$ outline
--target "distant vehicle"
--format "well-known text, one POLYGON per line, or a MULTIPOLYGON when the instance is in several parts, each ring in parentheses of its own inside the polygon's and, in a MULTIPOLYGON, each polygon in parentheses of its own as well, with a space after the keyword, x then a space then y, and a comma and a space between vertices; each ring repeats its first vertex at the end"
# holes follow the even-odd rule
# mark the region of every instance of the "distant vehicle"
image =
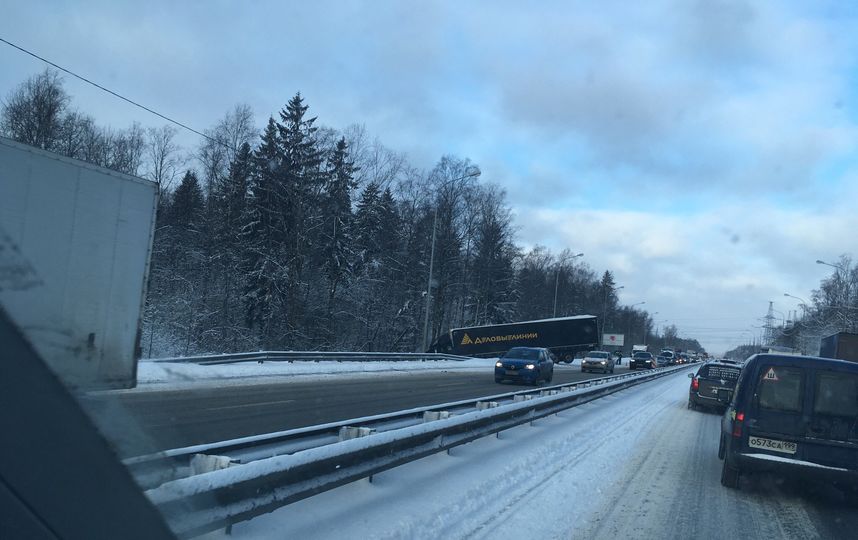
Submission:
POLYGON ((691 362, 690 358, 689 358, 687 353, 679 353, 675 358, 675 362, 673 363, 680 364, 686 364, 691 362))
POLYGON ((537 347, 548 348, 557 356, 571 363, 575 353, 592 350, 598 346, 597 327, 597 317, 589 315, 578 316, 452 329, 439 337, 430 348, 428 352, 434 352, 479 357, 499 356, 514 347, 537 347))
POLYGON ((858 362, 858 334, 845 332, 841 332, 821 339, 820 356, 826 358, 832 358, 858 362))
POLYGON ((843 489, 850 497, 858 492, 858 363, 814 357, 766 354, 757 354, 748 359, 739 378, 733 398, 722 420, 719 455, 723 462, 721 484, 731 488, 738 488, 740 475, 748 472, 765 470, 830 482, 843 489))
POLYGON ((536 385, 541 379, 550 384, 553 378, 554 362, 554 356, 547 348, 515 347, 506 352, 503 357, 496 362, 494 371, 496 384, 508 380, 536 385))
POLYGON ((0 288, 0 304, 38 353, 66 384, 78 389, 130 388, 136 385, 137 361, 140 355, 141 317, 146 289, 159 191, 157 183, 73 159, 0 137, 0 254, 0 274, 7 277, 0 288))
POLYGON ((656 357, 656 367, 662 367, 672 365, 674 362, 674 356, 673 352, 664 350, 656 357))
POLYGON ((654 357, 652 353, 644 351, 635 351, 632 356, 629 363, 629 369, 634 370, 640 368, 652 369, 656 367, 654 357))
POLYGON ((603 373, 613 373, 615 364, 613 356, 611 353, 604 351, 591 351, 581 360, 581 371, 584 372, 600 371, 603 373))
POLYGON ((719 362, 709 362, 699 367, 696 374, 689 373, 690 381, 688 408, 693 409, 700 407, 725 408, 729 403, 742 368, 736 364, 719 362))

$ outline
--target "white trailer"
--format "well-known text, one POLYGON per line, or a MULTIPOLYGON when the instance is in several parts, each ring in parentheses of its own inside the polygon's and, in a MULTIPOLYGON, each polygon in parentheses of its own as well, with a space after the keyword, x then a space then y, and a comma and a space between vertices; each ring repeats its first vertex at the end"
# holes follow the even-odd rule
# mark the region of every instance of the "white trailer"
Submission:
POLYGON ((0 304, 41 356, 63 381, 75 388, 128 388, 135 386, 141 315, 147 280, 158 194, 158 184, 25 145, 0 137, 0 304))

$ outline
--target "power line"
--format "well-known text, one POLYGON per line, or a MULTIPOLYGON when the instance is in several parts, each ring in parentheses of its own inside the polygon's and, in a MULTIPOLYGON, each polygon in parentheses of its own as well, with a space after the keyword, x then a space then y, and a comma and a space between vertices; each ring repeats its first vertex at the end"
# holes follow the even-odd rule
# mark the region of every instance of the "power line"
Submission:
POLYGON ((55 63, 1 37, 0 41, 58 69, 76 78, 131 104, 178 126, 218 144, 221 144, 228 147, 225 142, 218 140, 187 125, 162 114, 152 109, 119 94, 105 87, 55 63))

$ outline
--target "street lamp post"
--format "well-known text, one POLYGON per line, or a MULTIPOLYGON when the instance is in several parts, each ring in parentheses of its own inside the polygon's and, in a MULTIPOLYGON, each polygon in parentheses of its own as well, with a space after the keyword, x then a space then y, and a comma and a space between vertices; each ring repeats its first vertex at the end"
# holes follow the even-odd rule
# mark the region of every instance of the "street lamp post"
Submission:
MULTIPOLYGON (((643 323, 642 334, 644 342, 643 344, 646 345, 648 340, 647 339, 647 317, 644 317, 643 323)), ((655 312, 650 315, 650 317, 654 318, 655 316, 659 314, 659 312, 655 312)))
MULTIPOLYGON (((424 319, 423 338, 423 346, 420 352, 428 350, 430 344, 429 327, 429 315, 431 307, 432 297, 432 288, 434 264, 434 258, 436 239, 436 233, 438 213, 438 204, 436 199, 434 211, 430 256, 429 273, 426 294, 426 302, 424 319)), ((482 174, 479 168, 473 167, 468 174, 447 181, 438 186, 439 190, 455 182, 471 178, 479 177, 482 174)))
MULTIPOLYGON (((632 318, 630 315, 629 320, 628 331, 628 335, 629 339, 631 339, 632 333, 632 318)), ((637 306, 647 304, 645 303, 647 302, 643 301, 641 302, 635 303, 628 306, 628 308, 633 310, 633 308, 637 306)))
POLYGON ((583 253, 578 253, 578 254, 563 258, 563 259, 557 262, 555 281, 554 303, 553 308, 553 317, 556 318, 557 316, 558 289, 559 287, 559 277, 560 267, 563 262, 580 257, 584 255, 583 253))
POLYGON ((607 286, 605 291, 605 295, 603 305, 603 309, 602 330, 600 336, 600 341, 604 340, 604 335, 606 327, 608 306, 607 307, 608 297, 610 292, 619 290, 624 289, 624 286, 614 287, 607 286))
POLYGON ((795 296, 788 293, 784 293, 784 296, 799 300, 802 303, 798 304, 806 311, 808 308, 809 304, 807 301, 800 297, 795 296))

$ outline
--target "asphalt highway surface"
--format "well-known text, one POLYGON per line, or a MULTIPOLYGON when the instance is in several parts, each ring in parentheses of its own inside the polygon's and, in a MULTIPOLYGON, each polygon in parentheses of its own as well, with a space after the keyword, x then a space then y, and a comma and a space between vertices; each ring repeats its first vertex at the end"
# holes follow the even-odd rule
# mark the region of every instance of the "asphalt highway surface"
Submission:
MULTIPOLYGON (((520 390, 527 390, 529 386, 495 382, 490 368, 486 373, 453 371, 421 372, 400 372, 367 377, 328 377, 312 380, 281 377, 270 383, 175 390, 117 392, 89 395, 82 398, 83 406, 91 412, 123 458, 168 449, 326 423, 520 390)), ((551 385, 606 376, 598 373, 581 373, 578 367, 558 365, 551 385)), ((616 366, 615 373, 626 372, 627 366, 616 366)))

